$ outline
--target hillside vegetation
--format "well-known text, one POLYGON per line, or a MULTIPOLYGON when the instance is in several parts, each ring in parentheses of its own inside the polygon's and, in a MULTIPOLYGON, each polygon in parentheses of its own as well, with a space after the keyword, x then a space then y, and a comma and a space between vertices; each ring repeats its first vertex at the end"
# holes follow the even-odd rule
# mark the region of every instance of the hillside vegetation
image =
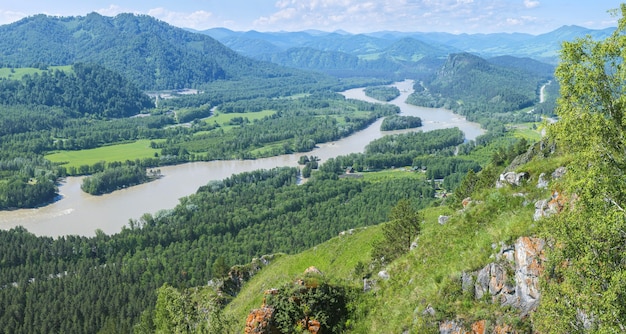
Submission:
MULTIPOLYGON (((429 46, 406 36, 392 42, 370 36, 324 36, 305 47, 286 51, 295 63, 317 69, 344 65, 392 72, 389 77, 340 79, 245 58, 206 36, 175 28, 149 17, 123 14, 110 18, 93 13, 83 17, 62 18, 37 15, 0 28, 0 62, 7 65, 0 87, 0 209, 36 207, 56 198, 56 182, 65 175, 92 175, 82 186, 95 195, 146 181, 146 167, 203 160, 246 159, 300 152, 303 169, 284 167, 239 174, 204 185, 174 206, 130 220, 119 233, 108 235, 97 229, 95 236, 38 237, 21 227, 0 231, 0 328, 6 333, 223 333, 438 333, 470 332, 611 333, 623 331, 626 317, 625 219, 626 186, 622 181, 626 164, 624 66, 626 19, 621 18, 617 32, 601 42, 587 38, 564 44, 556 82, 547 86, 548 103, 539 103, 540 88, 553 79, 549 66, 526 58, 502 57, 488 60, 468 53, 448 53, 449 47, 429 46), (449 108, 484 125, 489 132, 469 142, 458 128, 389 135, 369 143, 364 152, 324 160, 304 155, 319 143, 343 138, 388 115, 393 128, 419 119, 394 117, 399 108, 389 104, 373 104, 346 98, 335 92, 353 87, 376 86, 370 92, 386 101, 399 93, 385 86, 396 74, 420 77, 409 103, 449 108), (195 86, 199 93, 188 95, 157 91, 158 106, 139 89, 174 89, 195 86), (543 115, 553 115, 555 105, 558 122, 545 125, 546 137, 536 128, 543 115)), ((269 34, 278 41, 286 35, 269 34)))
MULTIPOLYGON (((226 332, 293 333, 328 331, 356 333, 527 333, 623 333, 626 315, 624 304, 624 183, 618 181, 624 170, 623 55, 626 20, 621 18, 618 32, 601 42, 588 38, 564 44, 563 59, 557 70, 561 93, 557 109, 559 121, 548 128, 548 136, 513 159, 500 159, 494 154, 490 164, 477 173, 469 171, 452 196, 420 211, 423 221, 413 247, 390 264, 375 255, 386 226, 395 223, 394 215, 379 229, 352 231, 300 254, 275 258, 246 284, 221 315, 225 321, 213 321, 208 324, 227 324, 221 331, 226 332), (343 321, 340 330, 317 307, 324 298, 341 300, 340 307, 332 308, 343 321), (310 269, 308 265, 324 267, 321 271, 310 269), (244 321, 246 310, 256 307, 244 321), (362 253, 367 251, 372 255, 368 260, 362 253), (343 250, 342 245, 350 245, 351 251, 343 250)), ((510 157, 522 151, 512 149, 510 157)), ((626 14, 626 5, 622 5, 622 14, 626 14)))
POLYGON ((538 102, 539 92, 541 85, 552 77, 546 66, 536 61, 525 59, 508 59, 493 63, 477 56, 466 53, 450 54, 444 65, 432 76, 420 83, 416 83, 414 93, 407 99, 407 103, 430 107, 443 107, 465 116, 469 120, 478 122, 485 127, 492 130, 504 123, 511 123, 540 120, 541 114, 526 111, 538 102), (506 68, 496 64, 507 64, 506 68))
POLYGON ((271 77, 280 72, 279 76, 291 76, 296 73, 268 63, 262 63, 241 56, 210 37, 173 27, 152 17, 129 14, 121 14, 115 17, 106 17, 96 13, 92 13, 82 17, 54 17, 43 15, 37 15, 0 27, 0 63, 12 67, 37 67, 51 65, 68 65, 80 62, 96 63, 116 72, 125 74, 126 78, 143 89, 174 89, 195 87, 218 80, 240 79, 245 76, 260 78, 271 77))

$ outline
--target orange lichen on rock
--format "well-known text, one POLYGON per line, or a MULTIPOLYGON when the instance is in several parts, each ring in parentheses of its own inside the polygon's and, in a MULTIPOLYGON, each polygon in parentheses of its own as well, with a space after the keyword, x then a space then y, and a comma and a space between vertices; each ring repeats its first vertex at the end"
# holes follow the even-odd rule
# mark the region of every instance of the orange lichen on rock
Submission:
POLYGON ((265 307, 257 309, 252 310, 246 319, 245 334, 276 334, 280 333, 276 327, 273 324, 274 309, 270 307, 265 307))
POLYGON ((484 320, 479 320, 481 321, 474 322, 471 327, 472 329, 472 334, 486 334, 486 321, 484 320))

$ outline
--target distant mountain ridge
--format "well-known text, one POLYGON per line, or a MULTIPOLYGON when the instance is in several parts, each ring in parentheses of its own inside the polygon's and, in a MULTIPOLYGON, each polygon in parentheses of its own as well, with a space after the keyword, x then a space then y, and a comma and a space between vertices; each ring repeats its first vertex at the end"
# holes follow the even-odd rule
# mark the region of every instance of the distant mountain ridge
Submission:
MULTIPOLYGON (((521 66, 518 60, 497 57, 508 56, 538 60, 553 65, 558 61, 558 50, 561 42, 588 35, 596 39, 603 38, 612 32, 613 28, 593 30, 575 26, 565 26, 549 33, 535 36, 527 34, 464 34, 405 32, 386 31, 364 34, 352 34, 344 32, 303 31, 297 32, 260 32, 256 31, 238 32, 223 28, 217 28, 196 32, 175 27, 147 15, 121 14, 112 18, 92 13, 81 17, 54 17, 41 14, 26 18, 14 23, 0 26, 0 64, 5 67, 44 67, 50 65, 70 65, 78 62, 95 63, 122 74, 142 89, 175 89, 198 86, 218 80, 236 80, 243 77, 262 78, 285 77, 304 73, 300 70, 321 72, 341 77, 375 77, 390 80, 401 80, 408 78, 423 80, 437 71, 445 62, 449 54, 466 52, 499 62, 500 66, 521 66)), ((549 67, 535 65, 525 69, 546 72, 551 71, 549 67)))
POLYGON ((464 34, 454 34, 442 32, 411 32, 383 31, 364 34, 332 33, 325 33, 317 31, 313 34, 306 32, 260 32, 256 31, 240 32, 230 30, 223 28, 214 28, 198 32, 213 37, 238 52, 254 58, 262 55, 267 56, 269 44, 275 49, 274 53, 283 51, 292 47, 311 47, 315 49, 326 51, 340 51, 363 57, 383 51, 395 42, 407 38, 411 38, 415 40, 449 52, 469 52, 485 57, 493 57, 506 55, 531 58, 553 64, 558 61, 558 51, 562 42, 589 35, 595 39, 602 39, 611 34, 615 28, 609 28, 598 30, 590 29, 578 26, 564 26, 551 32, 538 35, 522 33, 464 34), (265 49, 256 48, 260 40, 264 42, 265 49))
POLYGON ((194 33, 172 26, 147 15, 121 14, 111 18, 95 13, 80 17, 54 17, 41 14, 23 19, 14 23, 0 26, 0 64, 10 67, 19 67, 57 65, 67 65, 79 62, 97 63, 107 68, 123 74, 143 89, 173 89, 196 86, 217 80, 238 78, 244 76, 262 77, 281 75, 289 75, 290 71, 271 64, 258 62, 240 55, 209 36, 194 33))

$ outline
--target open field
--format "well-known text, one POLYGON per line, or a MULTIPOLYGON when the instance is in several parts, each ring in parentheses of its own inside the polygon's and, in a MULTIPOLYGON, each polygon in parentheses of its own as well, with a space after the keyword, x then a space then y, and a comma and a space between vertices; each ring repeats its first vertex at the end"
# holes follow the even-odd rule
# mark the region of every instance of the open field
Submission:
POLYGON ((150 146, 150 140, 139 140, 134 142, 107 146, 92 149, 73 151, 61 151, 44 156, 49 160, 57 163, 61 163, 66 167, 78 167, 82 165, 92 165, 98 162, 103 161, 110 162, 132 160, 154 157, 155 153, 159 153, 160 149, 152 149, 150 146))
POLYGON ((277 112, 273 110, 262 110, 264 111, 249 113, 224 113, 216 112, 214 116, 204 119, 205 122, 210 123, 214 122, 218 124, 225 130, 226 130, 232 127, 229 123, 232 119, 238 117, 247 118, 251 123, 255 120, 264 118, 266 116, 271 116, 277 112))
MULTIPOLYGON (((47 71, 36 68, 29 68, 31 67, 23 68, 11 68, 5 67, 0 69, 0 79, 6 79, 21 80, 24 75, 32 75, 36 73, 41 73, 47 71)), ((48 70, 52 71, 55 70, 59 70, 67 72, 71 72, 71 65, 67 65, 65 66, 49 66, 48 70)))

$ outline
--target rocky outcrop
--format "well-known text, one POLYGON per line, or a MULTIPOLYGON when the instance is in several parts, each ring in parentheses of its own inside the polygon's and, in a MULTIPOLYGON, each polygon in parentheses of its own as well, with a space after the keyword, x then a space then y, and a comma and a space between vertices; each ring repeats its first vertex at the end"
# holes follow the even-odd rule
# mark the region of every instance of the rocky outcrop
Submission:
POLYGON ((484 320, 473 322, 470 327, 472 329, 469 331, 465 329, 463 323, 459 321, 445 321, 440 324, 439 329, 440 334, 488 334, 487 327, 487 322, 484 320))
POLYGON ((472 334, 485 334, 487 333, 486 322, 485 320, 479 320, 481 321, 474 322, 471 327, 472 331, 472 334))
POLYGON ((543 263, 545 259, 544 251, 545 241, 539 238, 521 237, 515 242, 515 275, 517 303, 515 306, 522 311, 522 315, 526 315, 538 306, 540 297, 539 279, 544 269, 543 263))
POLYGON ((524 172, 517 173, 513 172, 508 172, 500 175, 499 179, 496 183, 496 188, 502 188, 503 186, 507 184, 513 186, 521 186, 524 181, 528 179, 529 175, 528 173, 524 172))
POLYGON ((274 308, 264 306, 258 309, 254 309, 248 316, 246 320, 246 324, 245 328, 244 333, 249 334, 279 334, 280 332, 273 323, 274 308))
POLYGON ((567 204, 573 202, 576 198, 576 196, 572 196, 573 200, 568 199, 561 193, 557 190, 554 190, 549 200, 540 200, 535 203, 535 212, 533 216, 533 220, 536 221, 544 217, 548 217, 557 213, 561 212, 567 204))
MULTIPOLYGON (((268 306, 268 296, 278 295, 282 292, 277 289, 270 289, 265 291, 262 306, 251 311, 246 320, 245 333, 266 334, 276 334, 281 333, 276 324, 281 322, 275 319, 281 316, 280 306, 272 305, 271 298, 268 306)), ((295 285, 300 287, 305 290, 316 289, 320 286, 317 279, 309 280, 306 278, 313 278, 323 276, 322 272, 312 265, 305 270, 302 277, 294 281, 295 285)), ((303 319, 294 319, 294 326, 304 329, 303 333, 317 334, 321 333, 322 325, 320 321, 309 316, 305 313, 303 319)), ((303 299, 297 293, 288 297, 299 304, 303 299)), ((284 317, 284 309, 282 314, 284 317)))
POLYGON ((494 327, 493 334, 515 334, 519 333, 517 331, 513 329, 513 327, 507 324, 499 324, 495 326, 494 327))
POLYGON ((564 176, 567 171, 567 168, 565 167, 558 167, 551 175, 551 176, 553 180, 559 179, 564 176))
POLYGON ((449 320, 441 323, 440 322, 439 329, 439 333, 442 334, 463 334, 467 333, 464 329, 462 322, 455 321, 451 320, 449 320))
POLYGON ((540 299, 539 278, 543 270, 544 255, 543 250, 545 243, 544 239, 528 237, 519 237, 513 247, 502 247, 499 259, 509 259, 510 249, 514 248, 513 261, 509 260, 491 263, 487 265, 477 273, 475 285, 475 298, 480 299, 486 295, 491 297, 491 301, 506 306, 511 306, 520 310, 521 315, 526 315, 537 307, 540 299))
MULTIPOLYGON (((529 237, 519 237, 513 245, 500 244, 500 251, 495 255, 496 261, 488 264, 476 273, 461 273, 462 291, 473 291, 475 299, 486 299, 493 303, 518 309, 521 316, 525 316, 537 308, 541 295, 539 287, 539 279, 544 269, 543 264, 545 260, 544 253, 545 240, 539 238, 529 237)), ((466 330, 462 323, 456 320, 440 322, 440 333, 515 333, 511 326, 504 325, 487 326, 486 322, 478 322, 471 325, 471 331, 466 330)), ((494 243, 493 248, 498 247, 494 243)))
POLYGON ((490 263, 478 272, 478 273, 475 285, 475 298, 480 299, 486 295, 490 296, 493 302, 500 300, 501 305, 512 305, 515 301, 515 287, 510 283, 509 276, 507 273, 507 269, 504 265, 497 263, 490 263))
POLYGON ((545 189, 548 187, 548 182, 550 182, 546 179, 546 175, 545 173, 541 173, 539 176, 537 184, 536 188, 545 189))
POLYGON ((438 223, 441 225, 445 225, 443 224, 447 223, 450 218, 449 216, 440 215, 438 218, 438 223))
POLYGON ((264 292, 264 297, 262 305, 259 309, 255 309, 251 311, 246 320, 246 323, 244 333, 249 334, 276 334, 280 333, 280 332, 273 322, 275 309, 266 305, 266 297, 269 295, 273 295, 278 293, 278 289, 269 289, 264 292))
POLYGON ((250 264, 233 266, 229 271, 227 277, 221 283, 219 290, 233 296, 237 295, 244 283, 266 266, 274 259, 275 255, 265 255, 261 257, 253 259, 250 264))

